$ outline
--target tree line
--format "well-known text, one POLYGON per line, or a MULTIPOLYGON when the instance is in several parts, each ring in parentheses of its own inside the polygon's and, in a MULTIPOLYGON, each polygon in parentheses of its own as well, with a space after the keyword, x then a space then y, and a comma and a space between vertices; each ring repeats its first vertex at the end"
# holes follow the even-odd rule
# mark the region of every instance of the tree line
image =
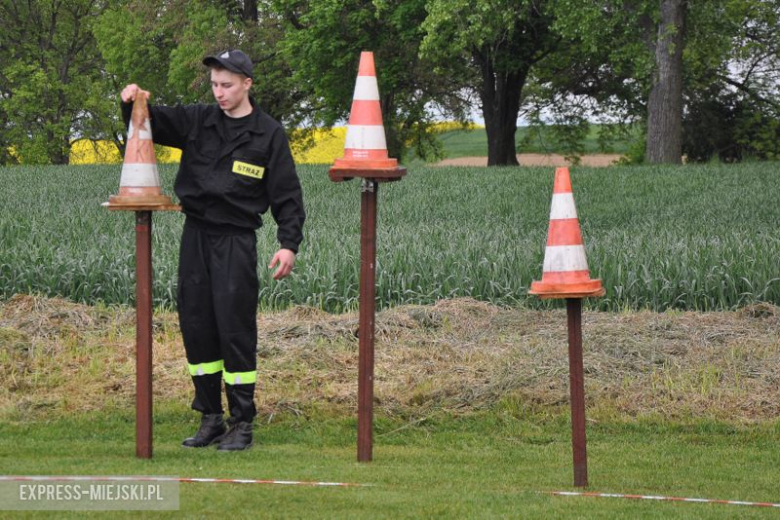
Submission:
POLYGON ((208 79, 200 60, 208 53, 240 47, 254 59, 256 73, 254 93, 263 109, 286 125, 299 145, 305 145, 314 127, 334 125, 348 116, 360 50, 374 51, 389 152, 400 159, 410 153, 431 160, 441 156, 442 147, 431 127, 442 118, 466 123, 475 107, 486 123, 488 165, 517 165, 516 129, 519 118, 550 126, 562 147, 576 156, 591 122, 599 120, 604 143, 624 132, 639 137, 630 158, 651 163, 680 163, 684 154, 691 161, 780 158, 780 40, 776 35, 780 18, 779 0, 0 0, 0 144, 0 163, 66 163, 74 138, 108 139, 122 151, 125 135, 119 117, 117 93, 125 83, 136 82, 152 92, 156 103, 211 102, 208 79))

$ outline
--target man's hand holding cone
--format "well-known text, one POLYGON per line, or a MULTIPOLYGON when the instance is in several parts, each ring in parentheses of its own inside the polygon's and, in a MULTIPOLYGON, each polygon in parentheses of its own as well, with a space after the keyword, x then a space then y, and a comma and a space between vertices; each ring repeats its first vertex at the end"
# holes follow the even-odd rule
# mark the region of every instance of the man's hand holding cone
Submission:
POLYGON ((123 90, 120 95, 123 102, 128 103, 135 101, 137 94, 140 93, 144 95, 147 100, 151 97, 150 92, 142 89, 136 84, 128 84, 123 90))

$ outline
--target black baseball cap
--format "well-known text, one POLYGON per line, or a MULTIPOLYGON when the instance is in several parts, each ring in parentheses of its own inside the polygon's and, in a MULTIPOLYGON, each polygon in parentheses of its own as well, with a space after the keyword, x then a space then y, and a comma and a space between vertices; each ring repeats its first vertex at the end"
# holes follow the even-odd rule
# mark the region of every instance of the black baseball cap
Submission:
POLYGON ((251 60, 245 53, 240 50, 228 50, 212 56, 208 56, 203 60, 203 64, 210 67, 217 65, 236 73, 242 74, 253 79, 253 64, 251 60))

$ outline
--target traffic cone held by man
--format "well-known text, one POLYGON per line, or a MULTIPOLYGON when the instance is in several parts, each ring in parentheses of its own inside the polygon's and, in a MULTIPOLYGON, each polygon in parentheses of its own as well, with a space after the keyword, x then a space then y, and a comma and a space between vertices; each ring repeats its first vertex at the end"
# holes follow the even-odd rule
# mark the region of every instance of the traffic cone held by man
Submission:
POLYGON ((605 292, 600 280, 591 280, 573 196, 568 168, 557 168, 555 174, 554 185, 547 242, 544 259, 542 280, 532 282, 529 293, 545 298, 581 298, 594 296, 603 296, 605 292))
POLYGON ((124 160, 121 174, 119 194, 109 198, 109 205, 113 206, 130 205, 168 205, 173 203, 170 198, 162 194, 152 138, 151 124, 147 102, 147 95, 139 90, 134 101, 130 123, 128 129, 124 160))

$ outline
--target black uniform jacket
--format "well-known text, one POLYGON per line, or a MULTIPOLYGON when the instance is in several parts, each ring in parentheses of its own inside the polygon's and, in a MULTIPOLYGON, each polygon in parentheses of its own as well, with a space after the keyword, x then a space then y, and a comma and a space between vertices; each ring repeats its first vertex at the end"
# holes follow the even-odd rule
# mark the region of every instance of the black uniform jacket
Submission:
MULTIPOLYGON (((278 122, 260 110, 250 97, 253 109, 247 129, 232 139, 228 139, 223 122, 227 117, 218 105, 182 105, 170 107, 149 106, 154 143, 182 149, 182 156, 174 188, 189 224, 214 233, 237 233, 257 230, 262 224, 261 215, 270 208, 278 227, 277 237, 281 247, 297 252, 303 237, 302 232, 305 215, 300 184, 284 129, 278 122)), ((122 112, 125 124, 129 123, 133 104, 122 103, 122 112)))

